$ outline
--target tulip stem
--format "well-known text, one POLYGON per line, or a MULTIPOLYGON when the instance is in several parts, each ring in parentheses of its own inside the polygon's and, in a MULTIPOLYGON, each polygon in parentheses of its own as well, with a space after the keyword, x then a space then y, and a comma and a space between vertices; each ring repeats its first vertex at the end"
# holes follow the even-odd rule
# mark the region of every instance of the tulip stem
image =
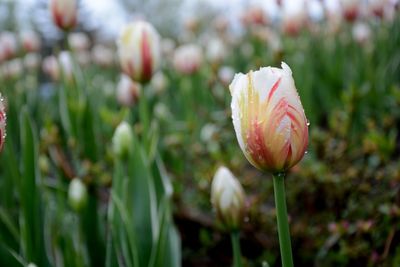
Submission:
POLYGON ((279 174, 274 174, 273 179, 275 197, 275 201, 277 218, 278 232, 280 247, 282 266, 285 267, 293 267, 293 260, 292 253, 290 236, 286 204, 285 187, 284 181, 285 173, 277 173, 279 174))
POLYGON ((239 235, 239 231, 237 230, 235 230, 231 232, 231 239, 233 251, 234 261, 233 267, 242 267, 241 255, 240 242, 239 235))

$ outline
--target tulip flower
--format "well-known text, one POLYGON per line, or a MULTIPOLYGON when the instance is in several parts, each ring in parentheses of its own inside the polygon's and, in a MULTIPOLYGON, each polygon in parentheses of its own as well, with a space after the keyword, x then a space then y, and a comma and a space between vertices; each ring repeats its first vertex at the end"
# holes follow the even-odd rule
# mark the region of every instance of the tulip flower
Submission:
POLYGON ((50 0, 50 11, 54 22, 56 26, 63 30, 67 31, 72 29, 76 26, 77 20, 77 1, 75 0, 50 0))
POLYGON ((79 178, 75 178, 70 182, 68 192, 68 200, 70 205, 73 209, 74 211, 78 212, 80 211, 86 206, 87 202, 88 195, 86 185, 79 178))
POLYGON ((306 9, 306 5, 305 1, 284 1, 282 9, 282 29, 284 33, 290 36, 297 36, 306 23, 307 17, 306 9))
POLYGON ((211 190, 211 201, 217 213, 218 217, 225 227, 231 230, 237 230, 242 222, 244 211, 244 203, 245 197, 243 189, 240 184, 228 168, 224 167, 220 167, 217 171, 213 179, 211 190))
POLYGON ((143 21, 137 21, 129 24, 124 28, 117 42, 119 59, 123 72, 135 81, 143 83, 150 81, 153 74, 160 64, 160 39, 159 35, 153 26, 147 22, 143 21))
POLYGON ((181 73, 184 74, 192 74, 196 72, 200 67, 202 63, 203 58, 203 54, 201 48, 197 45, 193 44, 189 44, 187 45, 183 45, 177 48, 175 51, 173 59, 173 64, 176 70, 181 73))
POLYGON ((359 0, 340 0, 343 10, 343 15, 345 18, 347 20, 351 22, 355 21, 359 14, 360 2, 359 0))
POLYGON ((239 231, 238 231, 244 216, 245 202, 245 196, 244 191, 241 185, 228 168, 222 166, 216 172, 211 185, 211 201, 219 219, 221 221, 225 228, 231 231, 231 238, 234 257, 234 267, 242 267, 239 237, 239 231))
POLYGON ((23 48, 25 52, 29 53, 30 52, 35 52, 39 51, 41 44, 40 38, 39 37, 35 32, 31 31, 25 31, 21 33, 20 37, 22 45, 23 48))
POLYGON ((284 189, 284 172, 300 161, 305 153, 308 142, 308 123, 294 83, 290 67, 282 62, 282 69, 270 67, 262 68, 258 71, 241 74, 237 74, 230 86, 232 97, 231 103, 233 124, 240 147, 251 164, 263 171, 271 171, 274 175, 274 186, 279 236, 283 267, 293 267, 293 263, 284 189))
POLYGON ((93 48, 91 52, 91 57, 93 62, 98 65, 102 67, 109 67, 114 65, 115 61, 115 54, 113 50, 103 45, 98 44, 93 47, 93 48))
POLYGON ((0 61, 7 60, 12 58, 16 55, 18 48, 17 39, 14 33, 10 32, 2 32, 0 36, 0 61))
POLYGON ((60 75, 60 67, 59 63, 57 59, 54 55, 52 55, 44 58, 42 62, 42 66, 43 72, 50 76, 52 80, 56 81, 59 79, 60 75))
POLYGON ((131 145, 133 141, 133 134, 132 130, 130 126, 127 122, 121 122, 116 129, 114 135, 112 139, 113 149, 114 154, 119 157, 125 157, 128 155, 131 145))
POLYGON ((0 92, 0 153, 2 149, 5 141, 6 135, 6 115, 4 106, 3 101, 4 101, 0 92))
POLYGON ((129 107, 130 106, 134 105, 138 100, 141 93, 141 85, 131 80, 128 76, 122 74, 119 82, 117 86, 116 95, 117 100, 121 105, 129 107))
POLYGON ((217 65, 222 62, 225 58, 227 54, 227 48, 223 41, 221 39, 217 38, 213 38, 207 43, 206 50, 206 56, 209 62, 214 65, 217 65))
POLYGON ((85 33, 81 32, 77 32, 75 33, 70 33, 68 37, 68 43, 71 50, 76 51, 80 51, 78 52, 84 51, 89 49, 90 45, 90 40, 88 36, 85 33))
POLYGON ((284 171, 290 168, 300 161, 305 153, 308 142, 308 129, 307 120, 294 83, 291 70, 288 65, 282 62, 282 69, 269 67, 263 68, 257 71, 246 74, 237 74, 230 86, 230 90, 232 95, 232 117, 234 126, 239 144, 247 159, 257 168, 264 171, 270 171, 275 173, 284 171))

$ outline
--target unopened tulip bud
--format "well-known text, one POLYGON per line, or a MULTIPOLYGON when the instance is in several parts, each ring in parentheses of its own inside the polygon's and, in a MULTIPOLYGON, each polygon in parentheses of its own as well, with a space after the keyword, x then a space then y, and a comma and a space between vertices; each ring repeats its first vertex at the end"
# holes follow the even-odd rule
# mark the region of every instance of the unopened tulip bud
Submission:
POLYGON ((102 67, 109 67, 114 65, 115 61, 115 54, 113 50, 103 45, 95 45, 93 48, 91 53, 92 61, 96 64, 102 67))
POLYGON ((197 45, 193 44, 189 44, 187 45, 183 45, 179 47, 175 50, 173 61, 174 66, 177 71, 183 74, 192 74, 196 72, 200 67, 202 63, 203 58, 203 54, 201 48, 197 45))
POLYGON ((33 263, 30 263, 26 266, 29 267, 37 267, 37 265, 33 263))
POLYGON ((347 20, 351 22, 355 21, 359 14, 359 11, 361 4, 359 0, 340 0, 342 7, 343 11, 343 15, 345 18, 347 20))
POLYGON ((78 32, 74 33, 70 33, 68 37, 68 43, 72 51, 81 51, 89 49, 90 45, 90 41, 88 36, 84 33, 82 32, 78 32))
POLYGON ((80 211, 86 206, 88 197, 86 185, 79 178, 75 178, 70 182, 69 186, 68 195, 68 200, 70 205, 73 209, 74 211, 78 212, 80 211))
POLYGON ((1 60, 7 60, 12 58, 16 55, 18 48, 17 38, 16 37, 14 33, 10 32, 2 32, 0 36, 0 54, 1 60))
POLYGON ((31 31, 24 31, 26 32, 22 32, 20 37, 21 39, 22 46, 25 52, 35 52, 39 51, 41 44, 40 38, 39 37, 35 32, 31 31))
POLYGON ((73 29, 76 25, 77 21, 77 1, 75 0, 50 0, 50 11, 54 22, 56 26, 63 30, 69 30, 73 29))
POLYGON ((133 134, 132 129, 128 123, 124 121, 119 124, 115 131, 112 141, 114 154, 119 157, 126 157, 128 154, 133 141, 133 134))
POLYGON ((301 30, 304 26, 307 18, 305 1, 283 1, 282 22, 282 29, 285 34, 292 36, 297 36, 301 30))
POLYGON ((59 79, 60 75, 60 68, 59 63, 57 59, 54 55, 50 55, 52 56, 48 56, 43 60, 42 65, 43 72, 50 76, 51 79, 55 81, 56 81, 59 79))
POLYGON ((40 62, 40 55, 36 53, 29 53, 24 56, 24 61, 23 63, 25 68, 30 71, 36 70, 39 66, 40 62))
POLYGON ((213 179, 211 189, 211 201, 213 206, 217 213, 218 218, 226 229, 231 230, 237 230, 240 226, 243 219, 245 207, 245 196, 244 191, 241 185, 228 168, 224 167, 220 167, 217 171, 213 179))
POLYGON ((308 142, 308 123, 292 76, 292 72, 288 65, 282 62, 282 69, 270 67, 265 67, 256 72, 251 71, 247 74, 237 74, 230 86, 232 97, 231 107, 232 109, 232 118, 238 142, 244 154, 251 164, 257 168, 264 171, 279 172, 285 171, 293 166, 301 160, 305 154, 308 142))
POLYGON ((232 80, 235 74, 234 70, 230 67, 228 66, 224 66, 220 68, 218 72, 218 77, 221 82, 224 86, 228 86, 229 84, 232 80))
POLYGON ((216 38, 210 40, 207 44, 206 51, 206 55, 209 62, 213 64, 218 64, 222 62, 225 58, 227 54, 227 48, 225 44, 220 39, 216 38))
POLYGON ((361 45, 363 45, 367 43, 370 40, 371 36, 371 30, 367 23, 357 22, 359 23, 354 24, 352 31, 352 34, 355 41, 361 45))
POLYGON ((143 21, 137 21, 129 24, 124 28, 117 42, 118 49, 118 53, 122 70, 126 74, 135 81, 143 83, 144 82, 149 82, 153 74, 158 68, 160 63, 160 39, 159 35, 153 26, 147 22, 143 21))
POLYGON ((69 51, 62 51, 59 55, 58 57, 60 68, 62 72, 63 78, 68 80, 69 81, 73 79, 73 74, 74 76, 73 70, 74 66, 73 61, 71 55, 69 51))
POLYGON ((152 87, 156 90, 154 91, 159 94, 165 91, 166 87, 167 87, 169 82, 167 78, 164 73, 160 71, 155 74, 152 79, 151 82, 152 87))
POLYGON ((141 86, 140 84, 133 81, 127 76, 122 74, 116 90, 116 96, 117 100, 121 105, 129 107, 133 106, 138 100, 140 96, 141 92, 141 86))
POLYGON ((2 97, 1 92, 0 95, 0 152, 1 152, 5 141, 6 135, 6 116, 4 104, 3 102, 4 100, 2 97))

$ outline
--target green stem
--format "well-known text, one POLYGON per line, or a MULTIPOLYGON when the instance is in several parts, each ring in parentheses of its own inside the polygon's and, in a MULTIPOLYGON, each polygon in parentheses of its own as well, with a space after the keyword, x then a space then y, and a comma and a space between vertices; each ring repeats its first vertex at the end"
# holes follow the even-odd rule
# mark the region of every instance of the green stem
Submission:
POLYGON ((233 251, 234 259, 234 263, 233 267, 242 267, 241 254, 240 244, 239 235, 239 231, 232 231, 231 234, 231 239, 233 251))
POLYGON ((285 196, 284 173, 274 174, 273 178, 275 197, 276 212, 277 216, 278 231, 282 264, 283 267, 293 267, 293 262, 291 244, 287 212, 285 196))

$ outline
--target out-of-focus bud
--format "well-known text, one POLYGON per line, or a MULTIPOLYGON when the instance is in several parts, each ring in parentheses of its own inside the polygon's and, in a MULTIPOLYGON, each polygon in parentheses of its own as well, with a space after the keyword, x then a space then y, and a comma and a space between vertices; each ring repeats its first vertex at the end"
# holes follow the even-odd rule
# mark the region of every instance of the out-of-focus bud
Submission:
POLYGON ((345 19, 351 22, 355 21, 357 18, 359 14, 359 10, 361 5, 359 0, 340 0, 340 1, 345 19))
POLYGON ((354 40, 358 43, 362 45, 366 44, 370 39, 371 37, 371 30, 368 24, 359 22, 353 25, 352 33, 354 40))
POLYGON ((301 0, 295 1, 289 1, 287 0, 283 2, 282 13, 282 31, 286 34, 292 36, 297 36, 306 23, 307 16, 306 11, 306 5, 305 1, 301 0))
POLYGON ((26 266, 29 267, 37 267, 37 265, 33 263, 30 263, 26 266))
POLYGON ((50 0, 50 10, 53 20, 54 24, 58 27, 63 30, 67 30, 67 31, 72 29, 76 26, 77 20, 77 1, 75 0, 50 0))
POLYGON ((224 66, 220 68, 218 72, 218 77, 221 82, 224 86, 228 86, 232 80, 235 74, 234 69, 228 66, 224 66))
POLYGON ((155 105, 154 109, 154 113, 155 117, 161 121, 163 121, 168 122, 170 119, 172 115, 168 107, 168 106, 161 102, 159 102, 155 105))
POLYGON ((21 33, 20 37, 22 45, 23 48, 25 52, 29 53, 32 52, 36 52, 40 50, 41 42, 40 38, 39 37, 36 32, 30 31, 25 31, 21 33))
POLYGON ((77 62, 79 65, 84 67, 89 65, 91 62, 91 55, 88 51, 84 50, 76 53, 76 58, 77 62))
POLYGON ((228 168, 224 167, 220 167, 217 171, 213 179, 211 189, 211 201, 213 206, 217 213, 218 218, 226 229, 231 231, 239 229, 240 226, 243 220, 245 208, 245 196, 244 191, 241 185, 228 168))
POLYGON ((6 114, 4 104, 4 100, 0 92, 0 152, 1 152, 5 141, 6 135, 6 114))
POLYGON ((123 74, 122 74, 119 82, 117 86, 116 95, 117 100, 121 105, 130 107, 131 106, 135 104, 139 98, 141 93, 141 86, 140 84, 133 81, 127 76, 123 74))
POLYGON ((17 38, 16 37, 14 33, 10 32, 2 32, 0 36, 0 61, 7 60, 12 58, 16 55, 18 48, 17 38))
POLYGON ((66 51, 61 51, 58 57, 60 68, 62 72, 63 78, 69 81, 73 79, 73 67, 74 69, 72 58, 70 52, 66 51))
POLYGON ((369 0, 369 8, 372 14, 380 18, 384 18, 385 8, 388 4, 390 2, 387 0, 369 0))
POLYGON ((225 58, 227 54, 227 48, 223 41, 222 40, 217 38, 213 38, 207 43, 206 52, 206 56, 209 62, 216 65, 220 64, 225 58))
POLYGON ((299 162, 305 154, 308 142, 308 123, 292 76, 292 72, 288 65, 282 62, 282 69, 270 67, 265 67, 256 72, 251 71, 247 74, 237 74, 230 86, 232 98, 231 106, 232 110, 232 119, 238 142, 244 154, 251 164, 257 168, 264 171, 270 171, 275 173, 284 171, 290 168, 299 162))
POLYGON ((43 59, 42 66, 43 72, 49 76, 54 81, 55 81, 59 80, 60 76, 60 68, 59 63, 57 59, 54 55, 50 55, 52 56, 48 56, 43 59))
POLYGON ((229 22, 228 18, 222 15, 220 15, 216 17, 216 18, 213 22, 213 26, 214 26, 217 32, 221 33, 225 33, 227 30, 229 26, 229 22))
POLYGON ((68 37, 68 43, 72 51, 79 51, 88 50, 90 46, 90 42, 89 38, 85 33, 81 32, 77 32, 73 33, 70 33, 68 37))
POLYGON ((158 68, 160 63, 160 39, 159 35, 153 26, 147 22, 143 21, 136 21, 127 25, 123 30, 117 42, 118 49, 118 53, 122 70, 126 74, 134 80, 142 83, 150 81, 153 74, 158 68))
POLYGON ((127 122, 123 121, 118 126, 115 131, 112 141, 113 147, 113 151, 115 155, 121 158, 122 158, 126 157, 129 153, 131 145, 132 147, 133 138, 133 134, 132 130, 130 126, 127 122))
POLYGON ((103 45, 95 45, 92 50, 92 61, 96 64, 102 67, 110 67, 114 65, 115 61, 115 54, 113 50, 103 45))
POLYGON ((160 93, 164 92, 167 87, 169 82, 167 78, 164 74, 163 72, 159 71, 153 77, 151 81, 151 84, 157 94, 162 94, 160 93))
POLYGON ((68 200, 70 205, 74 211, 78 212, 80 211, 86 206, 88 197, 86 185, 79 178, 75 178, 70 182, 68 192, 68 200))
POLYGON ((249 27, 247 26, 258 25, 264 25, 268 23, 268 19, 266 15, 266 13, 261 6, 252 6, 245 10, 241 16, 241 20, 244 26, 249 27))
POLYGON ((4 63, 3 75, 7 78, 15 79, 19 77, 22 74, 23 70, 23 66, 22 61, 20 58, 16 58, 4 63))
POLYGON ((198 45, 192 44, 186 44, 188 45, 183 45, 179 47, 175 50, 173 61, 174 66, 177 71, 183 74, 192 74, 196 72, 200 67, 202 63, 203 58, 203 54, 201 49, 198 45))
POLYGON ((39 68, 40 62, 40 55, 36 53, 32 52, 25 55, 23 64, 26 69, 30 71, 36 70, 39 68))
POLYGON ((163 56, 172 57, 174 50, 176 46, 175 41, 169 38, 163 38, 161 41, 161 49, 163 56))

